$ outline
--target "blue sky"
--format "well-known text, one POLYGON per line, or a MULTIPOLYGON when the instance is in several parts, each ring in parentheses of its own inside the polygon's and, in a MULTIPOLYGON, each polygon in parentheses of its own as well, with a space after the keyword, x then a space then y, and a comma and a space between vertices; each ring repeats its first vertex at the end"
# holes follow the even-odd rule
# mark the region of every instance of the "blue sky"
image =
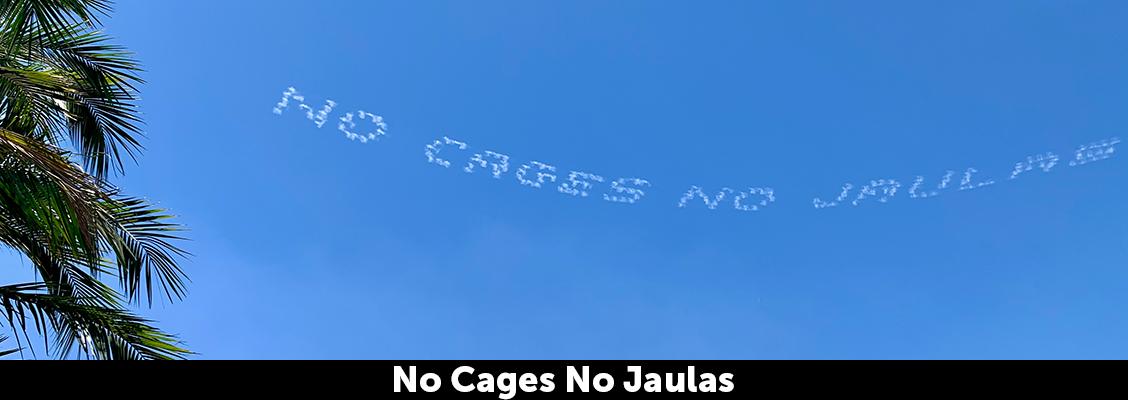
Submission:
POLYGON ((1124 155, 1078 167, 1067 165, 1078 145, 1125 134, 1128 123, 1128 8, 1122 2, 998 1, 993 2, 503 1, 236 1, 165 2, 121 0, 106 26, 145 63, 142 107, 148 134, 145 155, 118 182, 174 211, 190 229, 190 298, 146 311, 205 358, 1128 358, 1128 231, 1124 155), (605 183, 585 199, 519 185, 512 175, 517 166, 532 160, 607 177, 639 177, 653 184, 634 205, 604 202, 605 183), (757 212, 736 211, 729 201, 710 211, 699 201, 678 209, 678 198, 694 184, 705 189, 772 187, 777 201, 757 212), (908 185, 920 174, 933 186, 946 171, 972 167, 997 184, 921 200, 908 197, 908 185), (897 179, 905 185, 888 204, 874 201, 816 210, 812 198, 831 199, 847 181, 859 186, 873 179, 897 179), (386 139, 362 145, 335 131, 337 116, 358 108, 384 116, 390 128, 386 139), (314 104, 331 98, 340 105, 320 130, 293 108, 278 116, 270 112, 287 86, 295 86, 314 104), (471 153, 485 150, 508 154, 513 165, 501 179, 459 171, 471 153), (423 146, 444 135, 470 144, 448 170, 426 162, 423 146), (1049 150, 1063 158, 1049 173, 1035 171, 1007 180, 1014 163, 1049 150))

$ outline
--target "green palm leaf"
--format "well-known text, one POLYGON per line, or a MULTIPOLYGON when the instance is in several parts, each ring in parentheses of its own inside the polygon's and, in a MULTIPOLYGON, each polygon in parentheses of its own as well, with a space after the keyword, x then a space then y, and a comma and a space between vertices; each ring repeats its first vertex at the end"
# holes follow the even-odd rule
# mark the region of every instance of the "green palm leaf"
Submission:
POLYGON ((102 0, 0 0, 0 38, 4 52, 0 55, 0 243, 19 252, 32 263, 41 282, 0 286, 0 309, 21 343, 20 333, 34 352, 27 332, 35 332, 44 338, 44 346, 57 356, 68 357, 77 345, 80 354, 99 359, 178 359, 190 353, 182 348, 176 338, 153 327, 149 321, 128 311, 126 304, 146 302, 150 307, 155 293, 163 293, 171 302, 185 296, 187 277, 177 262, 188 254, 173 244, 181 227, 170 221, 170 216, 145 200, 123 194, 108 181, 112 171, 122 171, 122 156, 134 157, 140 150, 140 120, 134 103, 139 68, 125 49, 108 43, 109 39, 99 31, 97 16, 107 14, 111 2, 102 0), (112 277, 120 291, 103 282, 104 277, 112 277), (48 335, 54 337, 54 345, 47 346, 48 335))

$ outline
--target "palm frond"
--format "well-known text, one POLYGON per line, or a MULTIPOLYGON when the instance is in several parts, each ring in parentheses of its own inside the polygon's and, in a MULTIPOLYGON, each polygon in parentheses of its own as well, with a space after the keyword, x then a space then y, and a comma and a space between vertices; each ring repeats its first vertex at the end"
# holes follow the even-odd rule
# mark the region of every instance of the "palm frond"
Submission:
POLYGON ((0 287, 0 309, 15 332, 17 342, 31 330, 44 336, 54 334, 54 351, 66 357, 78 345, 87 355, 104 359, 177 358, 188 354, 174 339, 127 310, 123 305, 147 299, 150 307, 155 292, 163 292, 171 301, 185 296, 187 278, 177 261, 188 254, 172 244, 180 227, 169 220, 171 216, 142 199, 125 195, 108 181, 112 172, 124 170, 122 156, 134 157, 141 149, 141 123, 134 101, 140 68, 124 48, 110 44, 107 36, 100 32, 97 17, 110 11, 110 0, 0 0, 0 129, 0 244, 20 252, 31 262, 42 282, 0 287), (103 275, 116 277, 122 294, 102 281, 103 275))
POLYGON ((186 282, 188 278, 175 259, 187 256, 187 252, 172 245, 169 241, 183 239, 173 233, 183 229, 178 225, 167 221, 172 217, 141 199, 115 195, 112 200, 102 202, 112 224, 112 229, 105 234, 106 241, 117 258, 115 263, 118 269, 120 282, 130 300, 138 300, 141 293, 145 294, 150 305, 154 291, 153 281, 155 278, 170 301, 182 299, 186 292, 186 282))
POLYGON ((150 326, 150 321, 132 314, 116 304, 102 306, 89 304, 79 297, 51 294, 47 284, 39 282, 0 286, 0 309, 10 325, 19 325, 26 330, 29 324, 36 332, 45 337, 53 331, 57 336, 56 350, 61 352, 61 357, 67 357, 72 350, 75 342, 85 352, 100 359, 138 360, 143 359, 179 359, 191 353, 179 346, 176 338, 150 326))
POLYGON ((24 234, 37 233, 35 240, 47 243, 46 253, 63 254, 79 263, 94 266, 100 264, 103 249, 113 255, 120 283, 131 301, 139 300, 143 294, 151 305, 154 292, 161 291, 171 300, 182 298, 185 294, 187 277, 177 263, 177 259, 188 255, 170 242, 181 238, 174 234, 182 228, 169 221, 170 216, 141 199, 122 195, 118 190, 104 185, 96 186, 72 164, 49 149, 12 132, 0 129, 0 155, 10 154, 6 168, 0 168, 0 177, 7 184, 0 186, 0 220, 9 228, 22 228, 24 234), (21 173, 17 165, 23 165, 38 174, 21 173))
MULTIPOLYGON (((16 349, 12 349, 0 350, 0 357, 3 357, 12 354, 17 353, 22 349, 20 348, 14 348, 16 349)), ((8 337, 4 335, 0 335, 0 343, 2 343, 8 340, 9 339, 8 337)))
POLYGON ((46 137, 52 144, 59 145, 61 136, 67 136, 89 172, 99 179, 105 179, 112 170, 120 172, 124 167, 122 156, 134 157, 141 148, 139 121, 133 93, 133 83, 139 81, 131 78, 137 69, 128 59, 116 54, 96 54, 88 50, 99 46, 88 46, 80 49, 60 47, 63 51, 38 47, 26 58, 39 64, 28 64, 25 60, 8 58, 0 67, 0 96, 13 99, 9 104, 14 110, 0 110, 5 115, 18 115, 13 112, 23 108, 26 118, 12 121, 21 125, 25 132, 35 132, 46 137))
POLYGON ((8 42, 42 29, 52 29, 77 23, 82 23, 92 27, 96 26, 100 23, 98 17, 109 12, 113 2, 109 0, 4 0, 0 5, 0 31, 8 42))
POLYGON ((29 219, 42 222, 36 226, 55 236, 50 243, 54 245, 68 244, 79 250, 84 250, 92 261, 97 258, 98 235, 94 228, 101 213, 96 202, 104 197, 93 180, 70 162, 60 150, 5 129, 0 129, 0 158, 3 162, 4 185, 0 189, 11 210, 21 210, 29 219), (74 240, 63 240, 65 236, 74 240))

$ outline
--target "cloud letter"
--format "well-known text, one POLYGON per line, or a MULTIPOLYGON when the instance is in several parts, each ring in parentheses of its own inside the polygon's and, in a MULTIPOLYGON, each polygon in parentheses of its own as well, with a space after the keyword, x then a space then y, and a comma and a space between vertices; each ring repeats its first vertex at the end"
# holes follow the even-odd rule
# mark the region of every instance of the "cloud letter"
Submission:
POLYGON ((434 163, 444 167, 450 168, 450 162, 444 159, 438 157, 438 154, 445 145, 450 145, 452 144, 457 146, 458 150, 464 150, 468 147, 466 143, 453 140, 445 136, 440 139, 435 140, 433 143, 425 146, 425 154, 429 163, 434 163))
POLYGON ((327 100, 325 105, 320 111, 314 112, 312 107, 306 105, 304 96, 300 95, 294 87, 290 87, 284 91, 282 99, 277 103, 273 109, 274 114, 281 115, 284 109, 288 107, 291 99, 299 103, 299 109, 306 111, 307 118, 313 121, 318 128, 322 127, 327 120, 329 114, 336 103, 331 100, 327 100))
POLYGON ((922 193, 920 190, 925 180, 923 176, 917 176, 913 184, 909 190, 910 198, 924 198, 938 196, 940 191, 948 188, 954 174, 954 171, 947 171, 946 173, 938 185, 936 190, 922 193))
POLYGON ((556 167, 536 161, 532 161, 529 163, 537 168, 538 172, 536 172, 536 180, 526 179, 525 176, 527 175, 530 164, 524 164, 519 167, 515 175, 518 181, 523 185, 539 188, 547 181, 552 182, 556 181, 556 175, 538 171, 543 171, 556 172, 556 167))
POLYGON ((359 140, 362 144, 370 140, 375 140, 386 134, 387 126, 382 117, 360 110, 356 114, 362 122, 366 118, 371 120, 376 127, 375 130, 365 134, 358 134, 350 130, 357 126, 353 119, 354 113, 346 113, 344 117, 341 117, 337 128, 344 133, 349 140, 359 140))
POLYGON ((1109 158, 1114 154, 1115 150, 1114 146, 1120 142, 1120 138, 1113 138, 1087 144, 1079 147, 1075 154, 1075 159, 1070 162, 1070 166, 1082 165, 1093 162, 1109 158))
MULTIPOLYGON (((484 155, 498 161, 488 162, 492 168, 492 174, 495 179, 499 179, 502 174, 508 171, 508 162, 510 156, 490 151, 485 151, 484 155)), ((482 168, 487 167, 487 162, 480 153, 476 153, 471 158, 466 167, 464 167, 464 171, 472 174, 476 163, 482 168)))
POLYGON ((893 179, 881 179, 871 181, 870 184, 863 186, 858 195, 852 203, 855 206, 859 205, 861 201, 867 198, 867 196, 876 196, 879 188, 881 191, 881 196, 877 201, 884 203, 894 196, 901 185, 899 182, 893 179))
POLYGON ((974 168, 967 168, 961 182, 959 190, 970 190, 979 188, 991 185, 995 183, 993 180, 988 180, 973 184, 972 183, 972 174, 979 172, 974 168))
POLYGON ((1030 171, 1036 166, 1046 172, 1048 172, 1058 163, 1059 157, 1053 153, 1047 151, 1047 153, 1027 157, 1025 161, 1016 163, 1015 167, 1009 179, 1015 179, 1019 174, 1030 171))
POLYGON ((645 180, 637 178, 621 178, 611 182, 611 189, 616 194, 603 194, 604 200, 614 202, 633 204, 641 199, 646 193, 640 188, 650 186, 649 182, 645 180), (627 187, 627 185, 632 185, 635 187, 627 187))
POLYGON ((845 201, 848 196, 849 192, 853 189, 853 185, 849 183, 843 184, 842 190, 839 196, 834 200, 830 202, 826 202, 817 197, 813 201, 814 208, 819 209, 838 206, 837 205, 841 202, 845 201))
POLYGON ((758 211, 761 207, 765 207, 769 204, 775 201, 774 191, 770 188, 750 188, 748 192, 741 192, 734 198, 734 206, 737 210, 746 211, 758 211), (758 195, 763 197, 760 201, 750 205, 743 205, 741 201, 753 195, 758 195))
POLYGON ((577 171, 570 171, 567 181, 558 186, 558 191, 567 194, 574 196, 578 195, 581 197, 589 196, 587 190, 593 187, 592 182, 603 182, 604 178, 598 175, 577 171))
POLYGON ((729 194, 733 193, 732 189, 726 187, 721 189, 712 200, 706 195, 700 187, 696 186, 693 186, 679 199, 678 208, 685 208, 688 204, 688 202, 699 196, 704 202, 708 209, 714 210, 723 199, 729 194))

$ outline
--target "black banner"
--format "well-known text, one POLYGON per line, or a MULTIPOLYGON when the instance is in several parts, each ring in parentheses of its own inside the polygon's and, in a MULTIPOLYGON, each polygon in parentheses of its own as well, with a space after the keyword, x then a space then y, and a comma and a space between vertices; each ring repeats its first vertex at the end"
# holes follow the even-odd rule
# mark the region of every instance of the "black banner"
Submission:
POLYGON ((691 398, 745 398, 778 392, 793 395, 820 394, 966 394, 1038 392, 1053 388, 1100 388, 1120 381, 1119 362, 959 361, 587 361, 421 361, 400 360, 394 361, 200 361, 164 362, 30 361, 0 361, 0 372, 13 383, 34 384, 36 379, 54 380, 65 375, 67 382, 125 382, 193 389, 234 389, 284 393, 301 390, 345 394, 363 393, 365 397, 470 399, 599 398, 656 398, 663 395, 691 398))

